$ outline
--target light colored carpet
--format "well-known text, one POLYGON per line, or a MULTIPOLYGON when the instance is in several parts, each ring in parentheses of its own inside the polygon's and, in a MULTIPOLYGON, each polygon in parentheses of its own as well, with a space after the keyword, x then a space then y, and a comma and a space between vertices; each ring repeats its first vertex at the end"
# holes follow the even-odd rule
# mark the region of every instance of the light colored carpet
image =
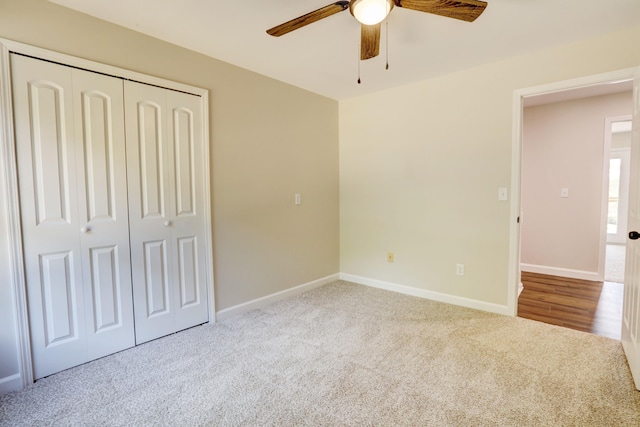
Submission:
POLYGON ((605 271, 605 281, 620 283, 624 283, 625 264, 626 246, 622 245, 606 244, 605 271))
POLYGON ((221 322, 184 331, 46 378, 25 390, 0 398, 0 425, 216 425, 229 426, 252 425, 293 426, 305 425, 436 426, 555 426, 640 426, 640 393, 635 391, 619 341, 523 319, 495 315, 343 282, 338 282, 221 322))

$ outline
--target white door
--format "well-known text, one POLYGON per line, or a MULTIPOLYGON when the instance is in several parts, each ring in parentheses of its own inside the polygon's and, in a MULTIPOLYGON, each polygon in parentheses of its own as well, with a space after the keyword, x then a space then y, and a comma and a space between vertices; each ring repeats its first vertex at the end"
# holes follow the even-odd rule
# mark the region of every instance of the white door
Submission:
POLYGON ((127 81, 125 85, 125 110, 127 125, 127 155, 130 214, 130 228, 133 289, 137 344, 208 321, 205 269, 203 209, 199 205, 203 200, 203 153, 202 114, 199 97, 153 86, 127 81))
POLYGON ((122 80, 73 68, 74 104, 76 123, 76 139, 81 146, 79 151, 82 155, 77 168, 79 184, 78 188, 79 220, 81 225, 82 274, 85 291, 85 304, 89 361, 135 345, 129 238, 124 117, 123 84, 122 80))
POLYGON ((173 160, 171 164, 173 183, 170 213, 173 217, 170 229, 173 248, 172 259, 174 272, 173 281, 176 292, 176 307, 175 326, 177 331, 208 321, 208 307, 206 269, 205 231, 204 200, 204 154, 203 115, 201 97, 165 89, 167 98, 167 106, 169 130, 168 139, 173 160))
POLYGON ((122 104, 122 82, 116 79, 18 55, 11 55, 11 61, 22 227, 30 326, 35 378, 39 378, 131 346, 134 342, 128 239, 127 199, 125 178, 124 131, 122 104))
POLYGON ((640 231, 640 68, 638 68, 634 79, 631 154, 630 183, 628 221, 629 239, 627 243, 624 298, 623 303, 622 342, 635 383, 637 389, 640 390, 640 263, 640 240, 637 235, 640 231))

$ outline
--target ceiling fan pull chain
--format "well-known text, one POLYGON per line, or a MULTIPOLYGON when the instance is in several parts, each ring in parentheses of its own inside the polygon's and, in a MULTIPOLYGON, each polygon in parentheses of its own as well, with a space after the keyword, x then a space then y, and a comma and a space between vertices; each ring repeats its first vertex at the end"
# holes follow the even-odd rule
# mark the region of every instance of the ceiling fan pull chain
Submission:
POLYGON ((361 84, 361 68, 360 51, 360 46, 358 46, 358 67, 358 78, 357 83, 360 84, 361 84))
POLYGON ((384 26, 384 37, 387 53, 386 51, 387 57, 387 64, 384 69, 387 70, 389 69, 389 21, 385 21, 384 26))
POLYGON ((385 23, 385 29, 386 49, 386 68, 384 69, 388 70, 389 68, 389 32, 388 27, 389 29, 388 22, 387 20, 385 23))

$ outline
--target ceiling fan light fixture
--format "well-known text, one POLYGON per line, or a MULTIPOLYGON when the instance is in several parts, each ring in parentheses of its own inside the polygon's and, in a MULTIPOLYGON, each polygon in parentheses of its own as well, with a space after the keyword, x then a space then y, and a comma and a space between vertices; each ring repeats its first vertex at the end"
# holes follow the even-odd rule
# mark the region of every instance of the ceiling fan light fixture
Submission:
POLYGON ((361 24, 368 25, 375 25, 383 21, 387 17, 393 6, 393 0, 353 0, 350 4, 350 10, 352 14, 361 24))

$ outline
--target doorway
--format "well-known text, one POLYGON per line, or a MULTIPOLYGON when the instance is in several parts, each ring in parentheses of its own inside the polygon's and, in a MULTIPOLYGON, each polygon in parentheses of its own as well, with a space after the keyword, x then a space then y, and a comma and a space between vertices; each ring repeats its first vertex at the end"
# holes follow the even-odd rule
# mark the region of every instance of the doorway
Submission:
MULTIPOLYGON (((522 176, 523 151, 523 141, 524 107, 533 101, 541 104, 602 95, 613 92, 627 90, 630 94, 633 70, 629 69, 611 73, 520 90, 514 93, 514 134, 512 180, 512 185, 514 196, 512 203, 511 254, 511 262, 512 285, 510 289, 510 302, 513 308, 514 314, 517 314, 518 292, 521 276, 520 256, 522 232, 530 221, 531 217, 523 205, 521 188, 522 176)), ((566 276, 567 272, 577 280, 596 281, 604 279, 606 233, 606 222, 602 221, 600 233, 602 244, 601 255, 596 248, 596 254, 591 254, 591 268, 585 268, 577 264, 571 265, 567 268, 557 264, 550 267, 556 267, 541 272, 549 274, 559 273, 558 276, 566 276)), ((553 198, 562 199, 564 194, 564 200, 555 200, 559 203, 567 202, 573 196, 578 196, 579 192, 572 192, 571 189, 576 183, 569 183, 557 187, 553 192, 553 198)), ((603 214, 597 215, 600 219, 609 217, 606 209, 603 214)), ((604 167, 601 162, 600 172, 604 172, 604 167)))
POLYGON ((523 127, 522 188, 521 204, 523 212, 521 251, 522 282, 524 289, 518 301, 519 316, 619 339, 621 326, 624 269, 619 272, 620 279, 613 283, 604 283, 606 268, 622 246, 611 243, 607 248, 607 236, 613 242, 627 228, 625 219, 628 161, 623 166, 625 146, 614 147, 619 155, 611 157, 612 139, 618 135, 612 132, 613 124, 610 116, 631 112, 632 92, 620 84, 615 92, 556 100, 550 103, 532 102, 525 106, 523 127))

